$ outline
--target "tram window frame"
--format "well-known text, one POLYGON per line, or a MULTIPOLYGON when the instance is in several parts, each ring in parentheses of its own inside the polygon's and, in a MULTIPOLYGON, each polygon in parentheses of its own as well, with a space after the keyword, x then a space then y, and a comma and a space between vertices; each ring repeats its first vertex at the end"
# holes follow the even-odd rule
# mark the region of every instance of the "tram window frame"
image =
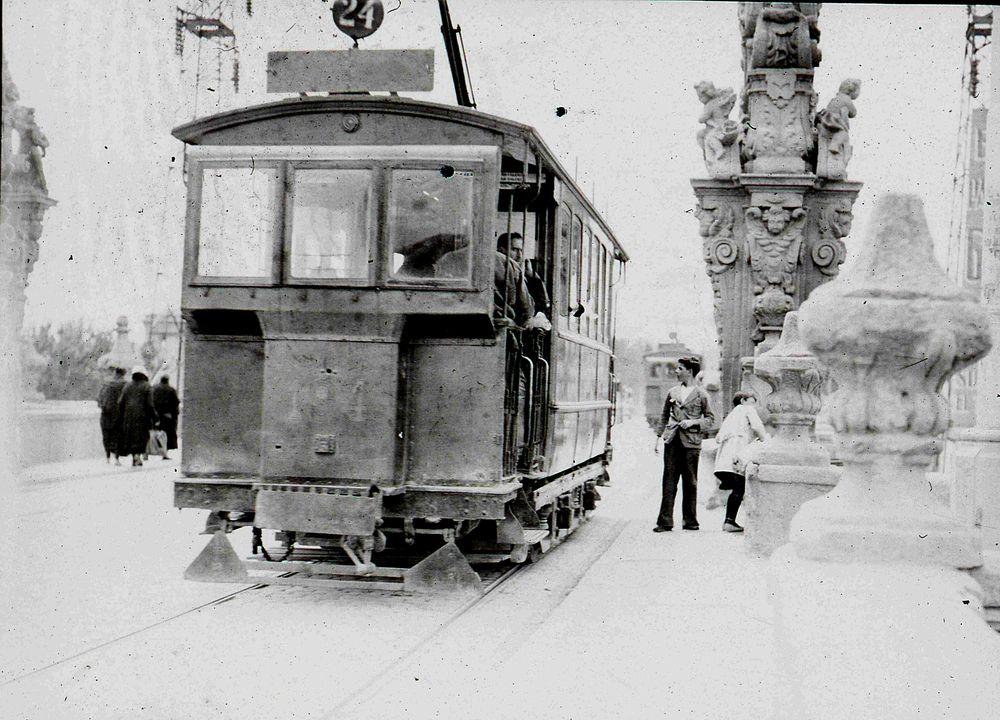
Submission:
POLYGON ((571 250, 570 257, 570 291, 571 295, 570 306, 572 311, 570 315, 570 330, 579 334, 582 320, 576 311, 582 302, 581 291, 581 266, 583 234, 583 219, 574 212, 570 246, 571 250))
POLYGON ((581 318, 581 334, 588 338, 593 340, 593 317, 594 307, 592 294, 593 280, 592 274, 594 237, 592 229, 587 226, 581 250, 581 301, 584 305, 585 311, 581 318))
POLYGON ((598 241, 597 286, 598 291, 597 314, 597 340, 602 343, 607 344, 607 339, 605 329, 605 323, 607 295, 606 281, 607 277, 606 272, 606 260, 607 252, 603 242, 599 237, 595 235, 598 241))
POLYGON ((192 259, 190 285, 239 286, 280 286, 282 259, 282 227, 284 222, 286 173, 285 163, 280 160, 264 161, 254 165, 238 159, 216 159, 193 160, 188 180, 193 186, 189 192, 188 209, 189 224, 186 246, 188 255, 192 259), (276 176, 272 191, 272 202, 273 212, 270 217, 270 228, 268 240, 270 247, 270 264, 265 275, 219 275, 203 274, 201 266, 202 254, 202 218, 204 206, 205 174, 221 169, 260 171, 273 170, 276 176))
POLYGON ((369 287, 376 282, 378 274, 380 236, 379 219, 382 205, 385 201, 381 168, 370 161, 349 161, 324 160, 320 161, 288 161, 285 179, 285 211, 282 236, 283 283, 290 286, 336 286, 369 287), (318 171, 323 170, 350 170, 367 172, 369 176, 368 241, 367 275, 363 277, 319 277, 297 276, 293 274, 294 241, 296 173, 303 171, 318 171))
POLYGON ((570 277, 571 235, 573 216, 571 209, 565 205, 560 207, 559 214, 559 230, 557 251, 558 255, 558 275, 556 279, 557 285, 554 296, 554 303, 558 309, 557 314, 563 318, 568 318, 572 312, 570 292, 570 277))
POLYGON ((420 161, 391 160, 382 163, 382 208, 380 212, 380 223, 379 244, 382 255, 379 270, 378 284, 393 288, 440 288, 474 290, 480 281, 477 273, 481 262, 480 255, 485 252, 482 245, 486 210, 484 204, 486 178, 484 163, 474 160, 448 161, 447 165, 456 175, 469 173, 471 177, 470 224, 468 248, 468 268, 465 278, 435 278, 395 277, 393 269, 392 226, 392 175, 394 171, 418 171, 441 172, 444 164, 440 161, 420 161))

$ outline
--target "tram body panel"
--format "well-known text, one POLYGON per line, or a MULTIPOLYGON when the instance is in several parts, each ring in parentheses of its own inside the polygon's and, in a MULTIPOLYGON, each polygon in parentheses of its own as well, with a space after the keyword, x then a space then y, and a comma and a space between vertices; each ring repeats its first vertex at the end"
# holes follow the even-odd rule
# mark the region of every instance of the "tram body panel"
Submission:
POLYGON ((184 356, 185 378, 182 401, 184 409, 182 471, 186 475, 255 475, 259 472, 261 444, 260 414, 263 398, 264 338, 227 338, 219 336, 201 336, 192 332, 189 324, 184 333, 184 356))
POLYGON ((394 485, 396 479, 398 378, 400 374, 398 342, 388 339, 363 340, 269 339, 266 344, 261 440, 262 452, 260 473, 263 478, 322 478, 394 485))
POLYGON ((491 339, 487 341, 450 342, 445 339, 434 343, 416 341, 409 348, 407 415, 408 419, 407 480, 419 484, 483 486, 501 483, 504 385, 496 380, 503 377, 505 356, 502 346, 491 339))

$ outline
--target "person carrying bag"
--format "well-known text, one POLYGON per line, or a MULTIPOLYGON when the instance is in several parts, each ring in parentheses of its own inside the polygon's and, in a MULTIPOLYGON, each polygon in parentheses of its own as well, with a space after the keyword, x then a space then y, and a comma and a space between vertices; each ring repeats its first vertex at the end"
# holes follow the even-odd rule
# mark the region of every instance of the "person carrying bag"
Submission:
POLYGON ((146 449, 146 456, 159 455, 165 459, 168 459, 167 440, 167 434, 164 430, 158 429, 151 429, 149 432, 149 438, 146 449))

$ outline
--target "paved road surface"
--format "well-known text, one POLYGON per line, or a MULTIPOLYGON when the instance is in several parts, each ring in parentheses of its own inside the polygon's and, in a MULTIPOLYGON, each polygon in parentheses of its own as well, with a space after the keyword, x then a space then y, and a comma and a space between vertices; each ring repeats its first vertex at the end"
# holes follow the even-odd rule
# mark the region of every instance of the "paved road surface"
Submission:
MULTIPOLYGON (((512 717, 578 718, 767 716, 770 710, 771 644, 762 562, 745 557, 740 536, 721 533, 722 510, 703 511, 701 532, 650 533, 658 502, 660 459, 652 454, 652 435, 639 422, 619 426, 613 486, 605 489, 599 511, 568 541, 459 616, 466 599, 291 587, 252 589, 212 603, 246 586, 189 583, 181 572, 204 544, 202 513, 171 508, 171 481, 178 471, 175 461, 154 460, 141 469, 107 467, 102 461, 34 469, 18 491, 11 576, 3 583, 4 641, 0 650, 0 704, 12 718, 393 718, 512 717)), ((249 553, 249 532, 234 534, 238 553, 249 553)))

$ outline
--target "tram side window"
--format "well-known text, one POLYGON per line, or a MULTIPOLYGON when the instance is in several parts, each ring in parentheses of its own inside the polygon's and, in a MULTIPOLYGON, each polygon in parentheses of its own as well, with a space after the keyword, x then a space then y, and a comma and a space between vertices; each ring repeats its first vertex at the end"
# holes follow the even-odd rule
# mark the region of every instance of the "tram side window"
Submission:
POLYGON ((593 279, 592 256, 593 235, 591 230, 587 228, 582 247, 581 297, 587 312, 581 317, 581 332, 588 337, 593 337, 593 318, 592 314, 594 310, 593 296, 591 291, 593 279))
POLYGON ((358 169, 296 169, 294 174, 291 231, 291 275, 296 278, 315 279, 367 279, 372 259, 371 242, 372 177, 370 171, 358 169))
POLYGON ((583 238, 583 227, 581 219, 575 216, 573 223, 573 230, 571 242, 571 252, 570 265, 571 269, 570 280, 570 306, 572 310, 570 322, 570 329, 576 332, 580 332, 580 318, 577 314, 577 310, 581 302, 580 281, 581 272, 580 271, 581 249, 583 238))
POLYGON ((559 310, 559 314, 565 316, 569 313, 569 309, 571 304, 569 275, 570 271, 570 230, 572 222, 572 216, 570 211, 564 208, 560 214, 559 229, 559 239, 558 286, 556 290, 555 299, 556 306, 559 310))
POLYGON ((391 171, 390 192, 390 226, 391 270, 393 279, 418 281, 427 278, 469 280, 471 273, 470 243, 472 239, 473 223, 474 180, 472 172, 457 171, 446 177, 440 170, 399 169, 391 171))
POLYGON ((610 344, 605 332, 606 325, 605 320, 607 312, 607 296, 606 251, 604 245, 598 240, 597 246, 598 258, 596 265, 597 271, 597 279, 596 277, 598 295, 597 312, 597 339, 603 343, 610 344))
POLYGON ((279 177, 277 168, 205 168, 202 177, 198 254, 198 275, 208 277, 257 278, 271 280, 276 229, 279 177))

